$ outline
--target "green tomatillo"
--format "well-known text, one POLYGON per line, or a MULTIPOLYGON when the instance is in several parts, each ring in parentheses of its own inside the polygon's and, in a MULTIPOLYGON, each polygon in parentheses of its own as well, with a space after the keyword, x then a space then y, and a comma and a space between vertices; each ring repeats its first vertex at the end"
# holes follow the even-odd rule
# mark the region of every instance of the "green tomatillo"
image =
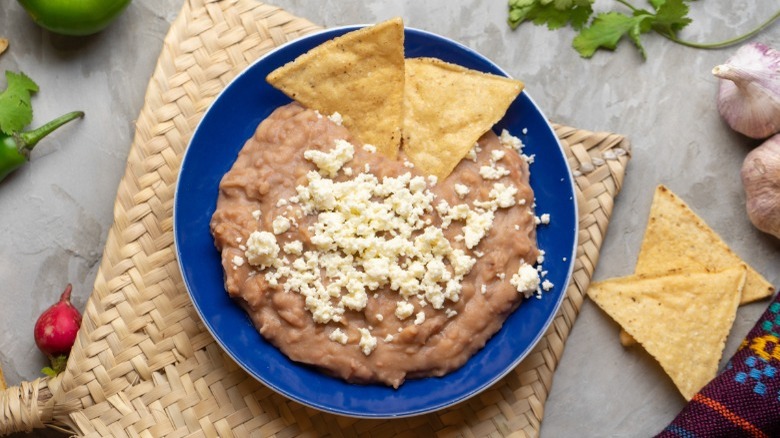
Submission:
POLYGON ((96 33, 104 29, 120 15, 132 0, 18 0, 30 16, 38 25, 52 32, 65 35, 82 36, 96 33))

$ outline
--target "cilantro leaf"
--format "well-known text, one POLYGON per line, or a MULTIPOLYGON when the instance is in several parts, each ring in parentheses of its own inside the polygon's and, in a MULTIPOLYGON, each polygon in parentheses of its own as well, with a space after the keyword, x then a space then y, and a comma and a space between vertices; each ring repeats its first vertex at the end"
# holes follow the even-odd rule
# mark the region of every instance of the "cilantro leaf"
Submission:
POLYGON ((647 31, 642 29, 646 20, 652 19, 652 15, 645 13, 630 16, 615 12, 597 14, 590 26, 582 30, 573 40, 573 47, 585 58, 591 58, 598 48, 614 50, 621 39, 627 34, 639 50, 643 57, 645 57, 644 49, 639 39, 640 34, 647 31))
POLYGON ((678 32, 691 23, 691 19, 687 17, 689 10, 688 5, 682 0, 663 0, 656 8, 656 13, 651 28, 662 34, 674 36, 678 32))
POLYGON ((595 0, 509 0, 509 24, 514 30, 523 22, 530 21, 537 25, 545 25, 551 30, 570 25, 576 30, 582 29, 588 21, 593 12, 592 5, 595 0))
POLYGON ((0 95, 0 131, 7 135, 11 135, 16 132, 20 131, 32 122, 33 115, 31 103, 31 94, 38 91, 38 85, 31 79, 23 73, 15 73, 7 70, 5 74, 7 82, 7 87, 0 95))

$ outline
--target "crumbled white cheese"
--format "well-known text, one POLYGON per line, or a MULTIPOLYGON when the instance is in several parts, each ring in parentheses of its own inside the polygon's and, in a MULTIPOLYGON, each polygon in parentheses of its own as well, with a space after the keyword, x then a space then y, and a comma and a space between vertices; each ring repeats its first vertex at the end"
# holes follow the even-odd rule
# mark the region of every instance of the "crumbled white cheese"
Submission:
POLYGON ((363 147, 364 150, 370 153, 376 153, 377 149, 374 145, 368 144, 364 144, 363 147))
POLYGON ((496 180, 510 174, 509 170, 502 166, 495 165, 493 166, 488 166, 484 165, 480 167, 479 172, 482 177, 487 180, 496 180))
POLYGON ((384 337, 384 342, 389 343, 393 341, 394 340, 394 336, 391 334, 387 334, 385 338, 384 337))
POLYGON ((492 200, 494 200, 499 208, 508 208, 515 205, 516 203, 515 195, 518 193, 518 189, 513 185, 507 186, 501 183, 495 183, 489 195, 492 200))
POLYGON ((468 159, 474 162, 477 162, 477 157, 476 144, 475 147, 469 150, 466 156, 468 159))
POLYGON ((510 284, 514 286, 518 292, 524 293, 527 296, 538 289, 540 281, 538 271, 532 266, 526 263, 522 263, 516 274, 514 274, 510 280, 510 284))
POLYGON ((513 149, 521 153, 524 145, 521 140, 517 137, 513 136, 505 129, 503 129, 499 138, 499 140, 502 146, 513 149))
POLYGON ((243 265, 244 263, 244 259, 240 256, 237 255, 233 257, 232 261, 235 266, 239 267, 243 265))
POLYGON ((358 328, 361 335, 359 346, 364 354, 366 356, 370 355, 372 351, 376 348, 377 343, 377 339, 373 336, 371 334, 368 329, 364 328, 358 328))
POLYGON ((255 220, 259 220, 261 216, 261 210, 258 209, 251 212, 252 215, 255 220))
POLYGON ((396 307, 395 313, 396 317, 402 320, 407 318, 413 314, 414 310, 414 306, 407 301, 398 301, 396 307))
POLYGON ((273 230, 274 234, 278 235, 284 233, 290 229, 291 223, 289 219, 285 217, 280 215, 275 218, 272 223, 273 230))
POLYGON ((454 190, 457 195, 462 199, 466 197, 469 193, 470 191, 469 187, 463 184, 456 183, 455 185, 454 183, 454 190))
POLYGON ((452 252, 451 258, 450 256, 449 260, 451 265, 453 269, 453 272, 457 278, 458 277, 464 276, 469 273, 476 261, 475 259, 465 254, 462 250, 457 249, 452 252))
POLYGON ((354 149, 353 145, 345 140, 339 139, 335 140, 334 148, 329 152, 325 152, 317 150, 308 150, 304 152, 304 158, 312 162, 316 165, 323 176, 334 177, 344 164, 352 159, 354 155, 354 149))
POLYGON ((339 328, 335 328, 328 336, 331 341, 337 342, 343 345, 347 344, 348 340, 348 335, 339 328))
POLYGON ((544 291, 548 291, 554 287, 554 284, 547 279, 546 279, 542 282, 541 286, 544 291))
POLYGON ((494 214, 492 210, 480 212, 479 211, 471 210, 466 219, 466 224, 463 228, 465 243, 467 248, 471 249, 475 247, 486 234, 492 225, 494 214))
POLYGON ((421 311, 416 314, 416 315, 414 323, 415 325, 419 325, 423 324, 426 318, 425 312, 421 311))
POLYGON ((329 120, 338 125, 341 126, 343 122, 343 118, 342 116, 339 112, 335 112, 329 116, 328 117, 329 120))
POLYGON ((296 241, 291 241, 285 244, 283 248, 284 252, 291 255, 301 255, 303 251, 303 245, 301 241, 295 240, 296 241))
POLYGON ((408 184, 409 190, 413 193, 422 192, 428 187, 424 178, 420 176, 415 176, 409 180, 408 184))
POLYGON ((279 249, 275 236, 269 232, 261 231, 253 231, 250 235, 247 241, 247 248, 245 255, 250 264, 261 268, 265 268, 273 266, 277 260, 279 249))
POLYGON ((502 150, 498 149, 496 149, 491 152, 491 162, 496 162, 504 158, 506 152, 502 150))

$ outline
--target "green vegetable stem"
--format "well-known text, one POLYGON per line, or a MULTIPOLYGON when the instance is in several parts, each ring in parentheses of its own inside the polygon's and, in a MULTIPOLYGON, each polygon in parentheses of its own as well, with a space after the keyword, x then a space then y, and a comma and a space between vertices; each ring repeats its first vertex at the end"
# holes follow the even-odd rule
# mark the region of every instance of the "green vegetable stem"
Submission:
POLYGON ((30 152, 40 140, 61 126, 77 118, 85 116, 82 111, 74 111, 63 115, 33 130, 14 133, 10 135, 0 134, 0 181, 28 161, 30 152))
POLYGON ((34 130, 24 131, 25 127, 31 123, 33 116, 31 101, 31 95, 39 90, 38 85, 30 78, 22 72, 17 73, 10 71, 6 71, 7 88, 0 93, 0 181, 28 161, 30 152, 41 139, 67 122, 84 115, 82 111, 75 111, 64 115, 34 130))

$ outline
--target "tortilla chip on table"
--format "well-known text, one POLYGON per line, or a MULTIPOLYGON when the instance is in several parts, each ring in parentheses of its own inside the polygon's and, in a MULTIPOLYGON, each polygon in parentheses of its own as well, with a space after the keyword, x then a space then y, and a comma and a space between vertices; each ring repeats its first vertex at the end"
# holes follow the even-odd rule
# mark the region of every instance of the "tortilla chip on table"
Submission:
MULTIPOLYGON (((655 191, 647 226, 635 270, 636 274, 657 274, 685 270, 705 270, 712 271, 739 264, 745 264, 748 270, 746 283, 740 304, 744 304, 769 297, 773 294, 774 288, 765 278, 732 251, 715 231, 710 228, 685 202, 663 185, 658 185, 655 191)), ((623 330, 620 334, 620 343, 627 348, 637 342, 623 330)))
MULTIPOLYGON (((659 185, 655 192, 647 227, 638 258, 635 273, 642 274, 661 273, 685 268, 694 270, 701 269, 710 271, 719 270, 745 262, 731 250, 718 234, 713 230, 681 199, 663 185, 659 185)), ((747 278, 741 301, 744 304, 772 296, 774 288, 762 275, 748 265, 747 278)))
POLYGON ((746 265, 738 265, 719 271, 713 272, 705 271, 652 275, 639 274, 593 283, 588 290, 588 296, 656 359, 678 388, 683 396, 688 400, 716 375, 727 337, 733 324, 746 280, 746 265))

